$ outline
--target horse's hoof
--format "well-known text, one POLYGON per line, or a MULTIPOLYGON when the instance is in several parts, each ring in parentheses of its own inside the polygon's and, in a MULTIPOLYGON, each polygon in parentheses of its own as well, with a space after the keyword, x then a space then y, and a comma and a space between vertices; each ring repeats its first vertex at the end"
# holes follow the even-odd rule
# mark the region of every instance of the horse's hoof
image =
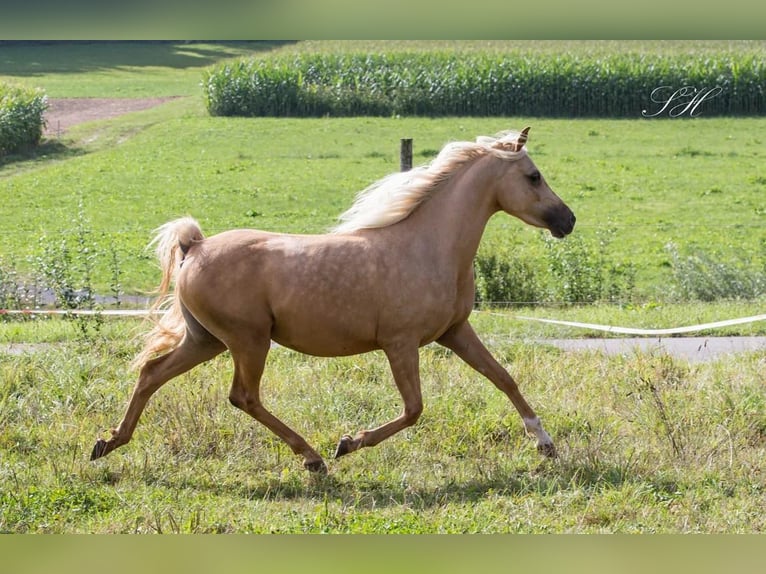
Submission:
POLYGON ((557 457, 556 449, 553 443, 543 443, 537 445, 537 449, 540 454, 547 458, 552 459, 557 457))
POLYGON ((90 458, 91 461, 95 460, 103 456, 107 453, 107 449, 108 443, 103 439, 99 439, 95 444, 92 451, 90 458))
POLYGON ((313 473, 327 474, 327 467, 322 459, 317 460, 309 462, 304 462, 304 468, 313 473))
POLYGON ((353 438, 349 435, 345 435, 341 437, 334 454, 334 458, 336 459, 353 451, 351 447, 353 443, 353 438))

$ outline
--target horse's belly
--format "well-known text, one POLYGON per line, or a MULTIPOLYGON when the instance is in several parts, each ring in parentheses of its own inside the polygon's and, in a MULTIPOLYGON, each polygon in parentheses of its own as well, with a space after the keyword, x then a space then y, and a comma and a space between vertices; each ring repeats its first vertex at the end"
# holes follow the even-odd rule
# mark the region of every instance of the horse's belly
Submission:
POLYGON ((350 334, 341 330, 315 327, 310 327, 304 330, 284 329, 276 325, 272 331, 272 340, 278 344, 305 354, 328 357, 353 355, 367 352, 377 349, 378 345, 372 338, 350 334))
POLYGON ((279 344, 307 354, 322 356, 340 356, 358 354, 377 349, 375 318, 363 308, 359 308, 353 313, 328 312, 319 306, 313 308, 302 306, 297 306, 290 309, 284 309, 274 314, 271 338, 279 344))
POLYGON ((422 346, 438 339, 455 321, 455 315, 442 309, 420 314, 414 309, 407 313, 384 312, 379 315, 368 306, 359 306, 353 313, 326 314, 318 310, 308 311, 305 307, 303 313, 284 312, 275 314, 271 337, 276 343, 303 353, 319 356, 344 356, 364 353, 406 341, 422 346))

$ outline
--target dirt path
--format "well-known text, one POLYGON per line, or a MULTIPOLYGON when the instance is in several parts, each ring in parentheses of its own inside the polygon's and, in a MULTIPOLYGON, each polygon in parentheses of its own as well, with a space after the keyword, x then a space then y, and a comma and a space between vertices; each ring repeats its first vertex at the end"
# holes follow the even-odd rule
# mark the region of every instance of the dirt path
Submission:
POLYGON ((637 352, 667 354, 677 358, 686 359, 690 362, 695 363, 708 361, 727 355, 736 355, 740 353, 766 350, 766 337, 758 336, 750 336, 728 337, 686 337, 646 338, 584 339, 555 339, 539 340, 540 343, 553 345, 569 352, 599 352, 609 355, 630 355, 637 352))
POLYGON ((173 97, 162 97, 160 98, 74 98, 48 99, 49 107, 45 114, 47 125, 43 135, 47 137, 56 137, 61 135, 74 125, 94 120, 111 118, 132 112, 151 108, 174 99, 173 97))

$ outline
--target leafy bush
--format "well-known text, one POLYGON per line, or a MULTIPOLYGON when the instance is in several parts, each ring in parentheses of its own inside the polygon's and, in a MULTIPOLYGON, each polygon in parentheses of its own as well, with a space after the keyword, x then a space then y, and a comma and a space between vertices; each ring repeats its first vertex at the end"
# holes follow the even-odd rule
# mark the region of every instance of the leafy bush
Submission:
POLYGON ((589 241, 576 234, 563 240, 554 239, 545 234, 541 234, 546 250, 547 257, 537 258, 528 257, 516 247, 508 247, 489 244, 482 247, 474 262, 476 281, 476 303, 500 306, 508 304, 530 305, 544 303, 586 304, 598 302, 610 302, 623 303, 631 300, 634 296, 636 271, 634 265, 615 262, 608 255, 608 246, 614 234, 614 230, 607 230, 599 233, 595 241, 589 241))
POLYGON ((573 236, 561 241, 545 236, 545 241, 547 246, 549 267, 553 281, 551 292, 554 300, 566 303, 592 303, 602 301, 623 302, 631 299, 634 293, 636 269, 632 264, 621 264, 610 261, 607 255, 607 248, 615 231, 607 230, 598 234, 596 242, 586 242, 580 235, 573 236))
POLYGON ((675 296, 683 301, 696 300, 709 302, 719 300, 745 299, 752 300, 766 294, 766 257, 761 271, 740 260, 725 262, 719 261, 709 254, 699 250, 685 256, 680 255, 677 248, 673 243, 666 247, 671 259, 675 296))
POLYGON ((506 304, 533 304, 540 301, 544 298, 544 294, 539 277, 539 273, 532 261, 516 255, 505 253, 494 252, 489 254, 479 253, 475 260, 476 290, 476 302, 496 306, 502 306, 506 304))
POLYGON ((45 124, 44 113, 47 108, 47 97, 40 90, 32 90, 0 83, 0 157, 28 146, 36 145, 40 141, 45 124))
POLYGON ((704 101, 704 115, 757 115, 766 113, 766 60, 751 54, 726 53, 704 58, 694 58, 684 54, 657 56, 624 53, 592 58, 581 54, 487 53, 468 54, 426 52, 422 53, 320 54, 269 57, 225 63, 209 70, 202 81, 206 106, 211 115, 262 116, 354 116, 358 115, 475 116, 525 115, 559 117, 637 117, 649 104, 652 91, 664 85, 677 89, 689 86, 701 90, 721 87, 721 93, 704 101))

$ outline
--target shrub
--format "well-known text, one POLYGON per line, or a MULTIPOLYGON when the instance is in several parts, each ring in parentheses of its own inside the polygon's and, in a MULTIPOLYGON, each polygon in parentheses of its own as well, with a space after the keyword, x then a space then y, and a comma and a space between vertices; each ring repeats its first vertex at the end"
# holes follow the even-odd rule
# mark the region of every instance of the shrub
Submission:
POLYGON ((603 301, 616 302, 624 302, 630 300, 634 295, 636 270, 632 264, 612 262, 607 255, 607 248, 614 234, 612 229, 598 233, 595 243, 586 241, 579 235, 569 237, 561 242, 544 235, 547 248, 549 268, 553 282, 551 292, 553 299, 560 302, 577 304, 603 301))
POLYGON ((493 252, 489 254, 479 253, 475 260, 476 290, 476 302, 496 306, 501 306, 510 304, 529 305, 539 302, 544 298, 544 291, 541 285, 537 268, 533 262, 520 256, 506 253, 493 252))
POLYGON ((554 239, 543 233, 541 237, 546 249, 547 257, 539 258, 528 257, 515 246, 507 247, 490 243, 483 245, 474 262, 476 281, 476 303, 498 306, 510 304, 521 305, 532 305, 542 303, 587 304, 601 302, 625 303, 634 298, 636 270, 633 265, 614 261, 608 256, 608 246, 614 234, 613 229, 599 232, 595 240, 587 240, 578 235, 571 236, 563 240, 554 239))
POLYGON ((44 113, 47 108, 47 98, 40 90, 32 90, 0 83, 0 156, 6 155, 28 146, 36 145, 40 141, 45 124, 44 113))
POLYGON ((766 294, 766 257, 762 270, 756 269, 740 260, 725 262, 717 260, 710 254, 697 250, 686 256, 680 255, 675 244, 668 244, 666 248, 670 256, 675 296, 682 300, 696 300, 708 302, 719 300, 745 299, 752 300, 766 294))

